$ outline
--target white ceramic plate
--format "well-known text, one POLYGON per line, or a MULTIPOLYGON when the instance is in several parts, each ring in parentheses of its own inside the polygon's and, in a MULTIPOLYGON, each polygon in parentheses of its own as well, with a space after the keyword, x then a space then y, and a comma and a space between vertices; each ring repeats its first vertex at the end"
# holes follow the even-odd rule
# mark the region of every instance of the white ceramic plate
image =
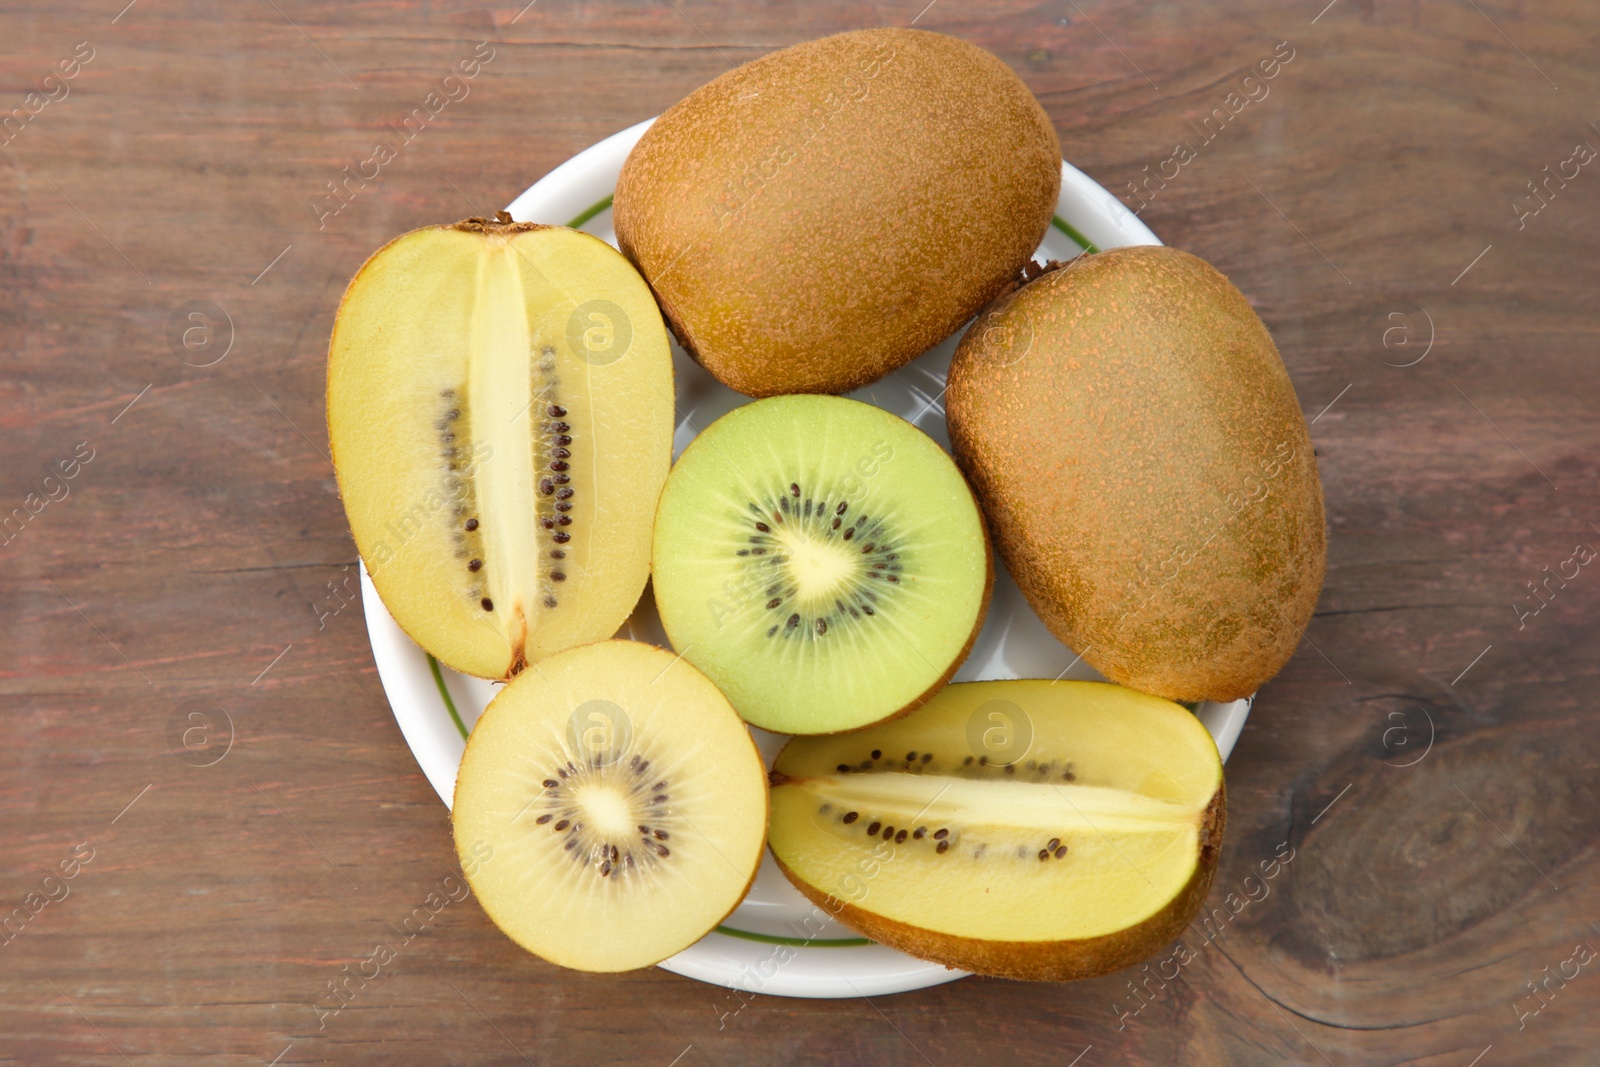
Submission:
MULTIPOLYGON (((747 898, 717 931, 660 966, 689 977, 750 992, 803 997, 854 997, 895 993, 951 981, 966 974, 877 945, 832 922, 789 885, 768 855, 747 898)), ((362 584, 366 620, 380 678, 407 743, 438 794, 449 806, 466 735, 496 690, 494 684, 443 668, 405 636, 378 598, 363 567, 362 584)), ((1047 631, 999 563, 989 617, 956 680, 1101 677, 1047 631)), ((514 219, 577 226, 615 245, 609 203, 626 154, 650 125, 651 119, 611 136, 553 170, 508 207, 514 219)), ((1111 194, 1065 162, 1056 221, 1037 250, 1040 260, 1073 258, 1091 245, 1100 248, 1160 243, 1151 231, 1111 194)), ((887 378, 852 395, 903 416, 948 448, 942 399, 947 368, 956 343, 953 337, 887 378)), ((749 399, 722 387, 674 344, 678 422, 673 451, 680 454, 697 430, 749 399)), ((1203 704, 1196 710, 1226 760, 1249 712, 1249 699, 1226 704, 1203 704)), ((650 598, 646 596, 619 635, 670 647, 650 598)), ((758 742, 770 762, 784 739, 755 729, 758 742)), ((743 1001, 728 993, 727 1010, 736 1012, 743 1001)))

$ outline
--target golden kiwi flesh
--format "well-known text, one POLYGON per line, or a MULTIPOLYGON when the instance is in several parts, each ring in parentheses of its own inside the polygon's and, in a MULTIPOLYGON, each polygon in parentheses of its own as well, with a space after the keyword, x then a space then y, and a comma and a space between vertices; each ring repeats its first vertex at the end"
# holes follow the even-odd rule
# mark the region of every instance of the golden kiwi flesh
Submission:
POLYGON ((374 253, 352 280, 339 307, 329 353, 327 411, 333 461, 353 537, 384 604, 409 636, 444 663, 464 673, 503 680, 551 652, 611 636, 632 610, 648 577, 653 511, 670 464, 674 387, 667 334, 648 287, 623 257, 600 240, 576 230, 512 222, 507 217, 416 229, 374 253))

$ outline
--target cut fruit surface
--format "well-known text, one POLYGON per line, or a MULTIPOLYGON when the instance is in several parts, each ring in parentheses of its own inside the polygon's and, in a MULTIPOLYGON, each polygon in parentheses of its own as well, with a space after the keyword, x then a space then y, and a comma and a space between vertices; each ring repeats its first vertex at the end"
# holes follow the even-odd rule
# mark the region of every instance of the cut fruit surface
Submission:
POLYGON ((1222 769, 1215 745, 1202 724, 1182 706, 1107 683, 999 681, 949 685, 923 708, 902 720, 854 734, 791 740, 774 763, 770 844, 779 865, 802 892, 864 935, 917 956, 990 975, 1060 980, 1104 973, 1132 963, 1166 944, 1191 920, 1206 896, 1219 854, 1225 816, 1222 769))
POLYGON ((470 735, 459 771, 452 814, 456 846, 473 891, 495 925, 525 949, 561 966, 609 973, 652 965, 684 949, 709 932, 739 904, 753 879, 761 857, 768 810, 765 768, 747 729, 709 679, 679 657, 643 644, 610 640, 556 654, 516 678, 492 701, 470 735))
POLYGON ((869 404, 833 397, 796 395, 772 398, 740 407, 709 426, 682 454, 663 492, 656 523, 653 574, 657 605, 672 644, 713 679, 747 722, 781 733, 810 734, 859 728, 915 708, 950 677, 970 649, 986 610, 993 575, 983 522, 967 484, 949 456, 913 425, 869 404))
POLYGON ((567 229, 512 223, 507 219, 426 228, 404 235, 374 254, 352 280, 339 309, 330 346, 327 406, 331 450, 353 536, 385 606, 411 638, 457 671, 501 679, 554 651, 609 637, 630 613, 648 577, 651 519, 670 461, 674 406, 671 360, 665 329, 648 287, 621 255, 593 236, 567 229))

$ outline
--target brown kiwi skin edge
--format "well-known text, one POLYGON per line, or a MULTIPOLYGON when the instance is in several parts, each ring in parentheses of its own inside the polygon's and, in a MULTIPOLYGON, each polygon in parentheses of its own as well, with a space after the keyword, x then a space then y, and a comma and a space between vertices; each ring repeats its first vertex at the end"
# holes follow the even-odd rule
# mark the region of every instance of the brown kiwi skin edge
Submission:
POLYGON ((1132 927, 1095 938, 1060 941, 995 941, 961 937, 924 929, 867 911, 810 886, 773 854, 780 870, 801 893, 839 922, 874 941, 919 958, 990 977, 1037 981, 1069 981, 1105 975, 1144 960, 1172 942, 1193 921, 1207 898, 1220 857, 1226 819, 1225 782, 1211 799, 1202 820, 1200 860, 1189 882, 1162 911, 1132 927))

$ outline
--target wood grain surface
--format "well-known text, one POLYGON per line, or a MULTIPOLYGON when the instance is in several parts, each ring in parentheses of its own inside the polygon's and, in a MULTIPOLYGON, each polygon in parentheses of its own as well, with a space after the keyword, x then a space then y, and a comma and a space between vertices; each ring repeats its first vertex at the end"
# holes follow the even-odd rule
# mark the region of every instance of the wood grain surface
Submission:
POLYGON ((1089 1, 748 4, 553 0, 494 8, 439 4, 22 2, 0 14, 0 331, 0 515, 9 516, 0 568, 0 914, 25 909, 0 943, 0 1061, 20 1063, 881 1064, 1590 1064, 1600 1038, 1600 741, 1594 707, 1600 648, 1600 566, 1569 563, 1600 542, 1600 171, 1572 162, 1577 145, 1600 146, 1600 10, 1581 0, 1313 0, 1144 4, 1089 1), (322 399, 326 340, 341 287, 371 249, 409 228, 495 209, 584 146, 661 110, 732 65, 835 30, 913 22, 993 49, 1045 102, 1069 160, 1135 206, 1164 240, 1209 258, 1246 292, 1276 336, 1313 429, 1331 522, 1328 583, 1299 655, 1261 694, 1229 766, 1230 834, 1212 898, 1214 939, 1190 938, 1190 960, 1059 987, 977 979, 865 1002, 753 998, 733 1014, 722 991, 657 969, 609 978, 563 972, 516 949, 470 899, 450 904, 335 1016, 328 990, 433 893, 455 864, 445 811, 406 749, 380 688, 359 609, 338 594, 356 561, 328 463, 322 399), (326 194, 485 41, 493 59, 374 179, 326 194), (198 756, 173 738, 206 715, 215 735, 198 756), (1276 50, 1292 56, 1269 81, 1243 79, 1276 50))

